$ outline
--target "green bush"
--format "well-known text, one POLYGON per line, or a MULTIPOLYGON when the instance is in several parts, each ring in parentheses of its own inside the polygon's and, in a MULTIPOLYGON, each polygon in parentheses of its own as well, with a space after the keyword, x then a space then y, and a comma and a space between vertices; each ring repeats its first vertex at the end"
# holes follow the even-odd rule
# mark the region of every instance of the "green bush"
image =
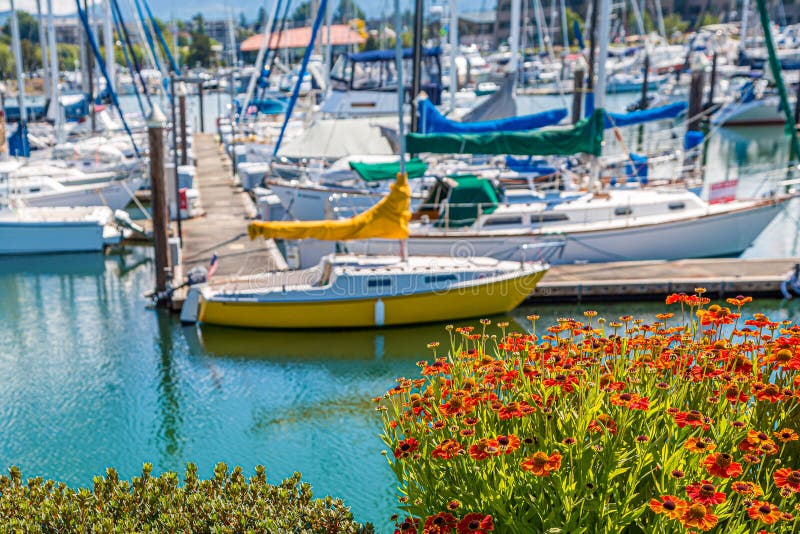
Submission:
POLYGON ((131 482, 121 480, 113 468, 106 469, 106 477, 95 477, 93 490, 82 488, 74 490, 64 484, 36 477, 23 482, 20 470, 11 466, 8 476, 0 476, 0 522, 3 532, 49 533, 91 532, 95 533, 130 532, 243 533, 372 533, 372 527, 358 524, 342 501, 328 497, 314 500, 310 484, 301 482, 299 472, 277 485, 267 484, 264 466, 257 466, 255 475, 247 480, 239 466, 229 472, 226 464, 218 463, 210 480, 198 479, 196 466, 188 463, 182 486, 176 473, 168 472, 156 477, 151 476, 152 466, 145 463, 141 477, 134 477, 131 482))

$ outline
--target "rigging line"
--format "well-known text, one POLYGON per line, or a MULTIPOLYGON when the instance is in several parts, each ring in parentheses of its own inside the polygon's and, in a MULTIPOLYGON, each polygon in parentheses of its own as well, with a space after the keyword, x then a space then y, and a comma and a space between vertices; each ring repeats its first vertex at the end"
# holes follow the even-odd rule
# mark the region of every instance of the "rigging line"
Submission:
POLYGON ((285 132, 287 126, 290 119, 299 95, 300 90, 310 57, 313 51, 316 38, 318 32, 327 6, 327 0, 321 0, 319 4, 318 11, 313 25, 309 44, 306 48, 297 81, 294 87, 292 95, 287 108, 286 113, 277 142, 273 151, 273 157, 276 156, 280 148, 285 132))
POLYGON ((163 68, 159 58, 158 51, 153 40, 150 27, 145 17, 140 5, 139 0, 129 0, 134 7, 139 16, 140 28, 142 31, 149 49, 150 51, 151 58, 154 62, 155 67, 165 78, 167 71, 163 68))
MULTIPOLYGON (((143 117, 146 119, 147 115, 139 92, 136 87, 137 72, 132 65, 129 52, 131 49, 127 46, 121 46, 125 62, 134 84, 134 93, 139 107, 143 117)), ((127 37, 122 29, 122 24, 120 23, 118 11, 114 7, 116 4, 116 0, 111 0, 113 20, 118 36, 124 40, 126 45, 128 45, 127 37)), ((143 90, 148 89, 143 84, 143 90)), ((148 105, 152 108, 150 104, 148 97, 148 105)))
POLYGON ((164 53, 166 56, 173 71, 180 77, 180 70, 167 44, 162 31, 153 15, 148 3, 147 0, 141 0, 150 19, 151 24, 162 48, 164 53))
POLYGON ((130 54, 137 75, 149 107, 153 108, 147 85, 141 72, 141 64, 135 52, 130 34, 128 33, 122 13, 117 0, 111 0, 113 7, 118 18, 120 28, 130 54))
POLYGON ((137 158, 141 157, 135 138, 127 122, 120 106, 118 96, 114 90, 104 61, 96 41, 92 32, 85 12, 80 4, 80 0, 76 0, 79 17, 83 25, 86 35, 101 71, 106 81, 112 101, 120 116, 124 128, 130 139, 137 158))

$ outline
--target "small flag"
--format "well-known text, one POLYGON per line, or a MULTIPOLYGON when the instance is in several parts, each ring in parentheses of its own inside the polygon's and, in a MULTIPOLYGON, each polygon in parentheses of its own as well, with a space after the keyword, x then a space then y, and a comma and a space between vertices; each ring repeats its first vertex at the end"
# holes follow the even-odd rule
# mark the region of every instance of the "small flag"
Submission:
POLYGON ((214 253, 210 261, 210 262, 207 275, 207 279, 210 280, 213 276, 215 273, 218 267, 218 254, 214 253))

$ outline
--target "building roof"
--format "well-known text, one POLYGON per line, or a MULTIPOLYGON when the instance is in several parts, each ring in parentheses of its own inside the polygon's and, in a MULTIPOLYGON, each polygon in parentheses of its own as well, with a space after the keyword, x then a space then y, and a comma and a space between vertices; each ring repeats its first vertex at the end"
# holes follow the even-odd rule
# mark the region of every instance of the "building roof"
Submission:
MULTIPOLYGON (((270 35, 269 48, 306 48, 311 40, 311 27, 302 27, 285 30, 279 34, 270 35)), ((331 42, 333 46, 360 44, 364 43, 365 39, 348 25, 331 25, 331 42)), ((265 34, 257 34, 248 38, 241 43, 240 48, 241 52, 251 52, 260 50, 265 34)), ((323 45, 327 45, 328 32, 326 27, 322 27, 318 38, 323 45)))

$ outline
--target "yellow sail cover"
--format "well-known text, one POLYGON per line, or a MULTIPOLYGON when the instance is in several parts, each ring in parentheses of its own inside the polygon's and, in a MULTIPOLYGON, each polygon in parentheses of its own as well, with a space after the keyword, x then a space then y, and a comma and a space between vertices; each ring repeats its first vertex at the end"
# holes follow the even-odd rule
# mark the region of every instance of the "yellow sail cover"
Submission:
POLYGON ((398 174, 389 194, 368 210, 349 219, 325 221, 254 222, 249 225, 248 233, 251 240, 257 237, 283 239, 313 239, 335 241, 355 240, 373 238, 396 239, 405 239, 409 237, 410 203, 411 194, 406 174, 398 174))

